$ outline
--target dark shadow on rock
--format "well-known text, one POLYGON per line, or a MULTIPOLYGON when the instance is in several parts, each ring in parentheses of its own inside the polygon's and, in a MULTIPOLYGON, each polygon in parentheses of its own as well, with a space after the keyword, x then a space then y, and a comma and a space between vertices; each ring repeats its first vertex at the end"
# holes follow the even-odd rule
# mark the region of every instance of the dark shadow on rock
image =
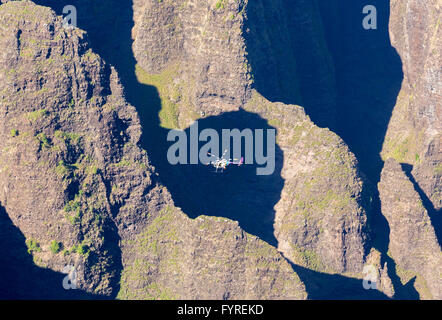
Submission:
POLYGON ((407 300, 419 300, 420 296, 415 287, 416 276, 411 279, 403 286, 402 290, 398 292, 395 296, 396 299, 407 300))
POLYGON ((373 239, 372 245, 382 253, 382 263, 387 263, 389 277, 391 278, 395 291, 394 298, 403 299, 418 299, 419 295, 413 286, 403 285, 396 273, 396 264, 387 254, 388 250, 390 229, 386 220, 381 211, 381 205, 378 191, 376 187, 380 179, 380 175, 384 164, 380 155, 388 126, 403 80, 402 61, 396 50, 391 44, 389 35, 390 1, 380 0, 375 0, 368 3, 363 0, 347 1, 333 0, 319 2, 328 48, 334 60, 337 91, 337 119, 335 132, 343 138, 357 158, 361 169, 366 175, 371 185, 372 193, 372 206, 367 208, 369 222, 373 239), (374 5, 377 10, 377 30, 365 30, 362 25, 363 18, 367 15, 362 14, 363 9, 367 4, 374 5))
MULTIPOLYGON (((283 152, 276 144, 275 149, 275 171, 269 175, 257 175, 257 164, 245 164, 240 167, 233 165, 228 166, 224 172, 216 172, 215 168, 201 164, 171 166, 166 159, 167 148, 153 156, 159 170, 161 179, 173 196, 176 205, 192 218, 202 215, 225 217, 239 222, 240 226, 247 232, 255 235, 272 245, 277 247, 277 242, 273 234, 274 230, 273 226, 275 215, 274 206, 280 199, 281 191, 284 185, 284 181, 281 176, 281 172, 283 161, 283 152)), ((198 121, 199 132, 207 128, 216 130, 220 138, 220 145, 219 154, 222 154, 221 147, 222 129, 251 129, 253 133, 255 129, 273 129, 267 122, 258 115, 241 110, 230 112, 202 119, 198 121)), ((161 140, 165 141, 168 130, 164 130, 161 140)), ((185 131, 190 141, 190 131, 188 127, 185 131)), ((163 146, 168 147, 173 142, 169 142, 163 146)), ((244 142, 241 149, 244 157, 244 142)), ((188 156, 190 153, 190 149, 188 144, 188 156)), ((264 143, 267 135, 264 133, 264 143)), ((200 146, 206 144, 199 142, 200 146)), ((263 150, 267 150, 266 145, 263 150)))
POLYGON ((390 12, 390 1, 375 0, 370 3, 377 8, 377 30, 364 30, 362 23, 364 18, 363 9, 368 3, 364 0, 345 1, 339 0, 321 1, 317 2, 301 0, 294 4, 288 0, 281 0, 281 6, 286 9, 275 20, 274 13, 265 1, 249 1, 247 19, 245 25, 248 56, 255 78, 254 87, 269 100, 293 104, 302 104, 310 117, 318 126, 329 128, 343 138, 357 158, 362 171, 372 185, 373 208, 365 208, 373 214, 372 220, 377 246, 384 249, 388 246, 388 225, 380 210, 379 196, 375 186, 379 181, 383 163, 380 154, 388 125, 403 79, 402 62, 397 52, 391 45, 388 28, 390 12), (324 34, 326 41, 321 47, 321 41, 313 38, 319 38, 324 34), (329 69, 329 75, 321 71, 321 67, 329 69), (311 21, 314 13, 319 21, 311 21), (269 30, 262 30, 264 25, 269 30), (329 61, 333 66, 329 67, 329 61))
MULTIPOLYGON (((282 6, 286 8, 276 19, 268 4, 263 1, 249 2, 247 20, 245 24, 248 59, 255 76, 254 88, 270 101, 279 101, 289 104, 301 104, 314 123, 321 127, 327 127, 338 134, 348 145, 357 158, 361 169, 367 179, 365 194, 371 198, 371 205, 366 206, 372 238, 372 245, 380 251, 391 273, 395 270, 394 260, 387 257, 390 230, 387 221, 382 214, 377 185, 383 165, 380 154, 388 126, 403 80, 402 62, 396 50, 392 47, 389 36, 390 1, 374 0, 369 3, 365 0, 344 1, 340 0, 314 1, 299 1, 281 0, 282 6), (362 23, 364 18, 363 9, 368 4, 374 5, 377 10, 377 30, 364 30, 362 23), (321 66, 328 68, 327 55, 331 55, 333 67, 330 71, 335 74, 329 75, 320 70, 321 66), (318 9, 320 13, 319 20, 316 24, 308 13, 318 9), (321 47, 320 42, 312 37, 325 35, 326 43, 325 47, 321 47), (324 59, 320 59, 314 50, 323 50, 324 59), (335 95, 330 94, 330 86, 334 86, 335 95), (264 24, 269 28, 263 31, 264 24)), ((396 275, 392 275, 396 291, 405 291, 396 275)), ((410 292, 404 296, 415 297, 414 292, 410 292)))
POLYGON ((336 93, 332 59, 326 52, 326 46, 323 37, 321 18, 316 1, 306 0, 299 0, 295 2, 291 0, 271 1, 257 0, 248 2, 246 19, 244 25, 244 33, 247 50, 247 58, 252 70, 254 79, 253 87, 269 101, 303 106, 310 117, 318 126, 335 130, 336 112, 336 93))
POLYGON ((371 206, 367 206, 372 214, 367 214, 367 223, 369 230, 369 234, 373 236, 366 249, 370 249, 370 245, 372 246, 381 252, 381 263, 382 267, 386 263, 388 271, 388 275, 394 288, 395 293, 393 299, 403 299, 410 300, 419 299, 419 295, 415 288, 409 284, 403 285, 396 271, 396 263, 388 254, 390 228, 388 222, 381 212, 381 204, 378 191, 374 187, 374 186, 370 184, 364 188, 363 192, 365 192, 369 195, 371 195, 371 206))
POLYGON ((387 265, 393 266, 388 271, 388 275, 392 281, 395 292, 392 299, 379 290, 373 289, 364 289, 362 279, 357 279, 344 276, 337 274, 329 274, 316 271, 297 265, 286 259, 305 285, 309 299, 345 300, 389 300, 393 299, 408 300, 419 300, 419 295, 414 286, 415 277, 403 286, 395 270, 396 266, 393 260, 387 256, 387 265))
POLYGON ((363 289, 363 280, 346 277, 338 274, 330 274, 314 271, 292 263, 288 260, 287 260, 305 285, 308 295, 308 299, 335 300, 389 300, 390 298, 383 293, 375 289, 363 289))
POLYGON ((1 243, 0 266, 0 299, 14 300, 21 299, 43 300, 44 299, 110 299, 108 297, 92 294, 76 289, 65 290, 62 285, 63 280, 67 275, 62 273, 39 267, 34 264, 32 256, 28 253, 24 235, 21 232, 12 222, 4 208, 0 205, 0 239, 1 243))
MULTIPOLYGON (((49 6, 60 15, 64 6, 70 4, 76 6, 78 15, 78 27, 86 31, 92 47, 106 62, 112 64, 118 72, 125 91, 126 100, 136 108, 140 117, 143 132, 140 145, 147 151, 151 163, 155 166, 162 184, 168 188, 176 205, 192 218, 202 215, 225 217, 237 221, 244 230, 276 246, 276 240, 273 234, 274 206, 279 199, 284 182, 280 175, 283 159, 282 150, 276 145, 276 167, 274 173, 268 176, 256 176, 256 165, 245 165, 241 167, 229 166, 223 174, 215 173, 213 168, 202 165, 170 165, 166 157, 168 147, 174 143, 166 141, 168 130, 160 126, 159 113, 162 103, 156 88, 139 82, 135 73, 136 62, 132 49, 133 42, 131 32, 134 24, 133 17, 132 1, 107 1, 103 6, 101 1, 69 0, 60 1, 40 0, 38 4, 49 6)), ((222 129, 240 129, 248 128, 271 129, 267 122, 255 114, 241 110, 199 120, 200 131, 207 127, 220 131, 222 129)), ((189 128, 185 131, 189 135, 189 128)))
POLYGON ((328 47, 334 61, 337 90, 337 120, 336 133, 341 136, 358 158, 362 171, 367 174, 372 183, 377 184, 383 164, 380 154, 388 126, 403 80, 402 61, 395 48, 391 46, 389 34, 390 1, 376 0, 369 2, 377 8, 377 30, 365 30, 361 24, 365 15, 361 12, 368 3, 364 0, 345 1, 335 0, 330 1, 320 1, 320 5, 328 47))
POLYGON ((265 97, 270 101, 275 102, 277 101, 301 105, 301 97, 293 85, 298 83, 296 68, 295 49, 294 51, 291 35, 287 33, 288 27, 289 12, 282 11, 283 7, 276 7, 275 2, 255 0, 257 1, 250 1, 247 5, 247 18, 244 25, 244 33, 247 49, 247 58, 252 70, 254 78, 254 87, 265 97))
POLYGON ((401 163, 402 169, 412 183, 416 192, 418 193, 422 201, 423 206, 427 211, 434 229, 439 245, 442 246, 442 209, 436 209, 431 201, 416 181, 412 174, 413 166, 405 163, 401 163))
MULTIPOLYGON (((265 1, 249 2, 247 20, 245 25, 248 56, 255 78, 254 87, 269 100, 293 104, 301 103, 312 120, 320 127, 328 127, 342 137, 357 157, 362 170, 374 184, 378 183, 383 163, 379 155, 388 125, 403 79, 402 63, 399 55, 391 45, 388 28, 390 12, 389 1, 381 0, 374 0, 369 3, 377 7, 377 30, 364 30, 362 22, 365 15, 361 12, 368 3, 364 0, 345 1, 339 0, 319 1, 317 6, 311 1, 300 0, 295 4, 288 0, 281 0, 286 9, 276 20, 265 1), (323 74, 318 71, 320 59, 315 60, 311 57, 320 55, 312 50, 322 51, 322 56, 331 55, 331 62, 334 67, 330 69, 331 75, 323 74), (312 43, 307 37, 319 37, 325 35, 326 45, 318 48, 320 41, 312 43), (335 86, 336 98, 323 88, 331 84, 335 86), (316 105, 324 100, 312 99, 321 96, 330 100, 328 105, 316 105), (313 23, 311 17, 318 8, 320 13, 317 17, 320 21, 313 23), (313 79, 310 74, 316 74, 328 79, 313 79), (299 96, 296 93, 296 87, 300 88, 299 96), (336 119, 330 115, 333 111, 336 115, 336 119), (264 25, 270 30, 261 30, 264 25), (310 17, 305 14, 306 9, 310 13, 310 17), (326 110, 334 107, 336 110, 326 110)), ((324 68, 329 66, 324 61, 324 68)))
POLYGON ((388 275, 391 280, 393 286, 395 291, 393 299, 406 300, 417 300, 421 297, 414 286, 414 280, 416 279, 411 279, 408 283, 402 284, 401 280, 398 275, 396 270, 397 266, 395 262, 391 257, 386 254, 382 255, 381 265, 382 264, 386 263, 388 268, 388 275))

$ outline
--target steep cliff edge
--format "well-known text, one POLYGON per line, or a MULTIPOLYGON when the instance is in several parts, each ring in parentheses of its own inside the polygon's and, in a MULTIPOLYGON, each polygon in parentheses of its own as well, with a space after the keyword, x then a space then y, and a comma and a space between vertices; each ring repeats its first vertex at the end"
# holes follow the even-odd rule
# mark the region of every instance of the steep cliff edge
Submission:
POLYGON ((124 101, 120 84, 115 71, 103 62, 88 46, 85 33, 79 29, 69 30, 63 28, 61 19, 47 8, 39 7, 29 2, 10 2, 0 7, 2 29, 0 39, 1 45, 4 50, 1 59, 1 184, 0 201, 13 222, 23 233, 38 265, 62 271, 64 265, 73 264, 78 272, 80 287, 90 292, 106 295, 115 295, 121 267, 121 255, 118 245, 120 224, 129 224, 131 216, 139 207, 121 210, 118 219, 115 212, 123 204, 131 202, 134 197, 150 190, 150 196, 158 192, 150 178, 152 170, 145 155, 135 146, 141 133, 135 110, 124 101))
POLYGON ((402 163, 407 163, 413 166, 412 174, 422 192, 428 199, 427 209, 433 211, 435 227, 439 238, 441 237, 441 226, 440 209, 442 205, 441 188, 441 167, 442 151, 441 147, 442 115, 442 72, 440 67, 442 42, 441 17, 441 2, 436 0, 423 2, 419 1, 408 0, 406 1, 391 1, 391 12, 390 31, 392 43, 398 51, 403 62, 404 76, 404 81, 395 106, 385 139, 382 154, 384 158, 391 157, 402 163))
POLYGON ((404 283, 416 275, 415 288, 423 299, 440 299, 441 290, 440 273, 440 245, 442 240, 441 191, 441 162, 442 158, 441 139, 442 85, 440 68, 442 40, 440 24, 441 14, 441 1, 390 1, 390 13, 389 28, 391 41, 401 58, 404 77, 388 126, 382 148, 381 155, 383 159, 394 158, 386 161, 379 190, 382 203, 382 213, 387 219, 390 226, 390 254, 398 265, 398 274, 404 283))
POLYGON ((174 80, 167 84, 170 95, 161 98, 172 101, 170 110, 166 110, 167 119, 162 118, 162 124, 167 127, 187 127, 190 123, 203 115, 216 115, 226 111, 238 110, 250 94, 250 76, 244 49, 245 45, 241 30, 244 18, 243 13, 246 1, 206 1, 202 0, 156 1, 134 0, 133 5, 135 24, 133 30, 134 41, 133 48, 135 57, 140 67, 150 74, 171 70, 168 74, 174 80))
POLYGON ((126 299, 305 299, 307 295, 304 285, 291 267, 274 248, 256 237, 242 231, 237 222, 222 218, 201 216, 193 220, 174 208, 168 207, 156 215, 152 215, 146 229, 134 238, 121 242, 126 263, 122 276, 122 287, 117 298, 126 299))
POLYGON ((414 285, 422 299, 441 299, 441 289, 442 253, 427 211, 424 207, 420 198, 413 186, 399 164, 393 159, 387 159, 382 173, 379 188, 381 199, 382 211, 389 223, 390 231, 389 253, 397 263, 396 271, 404 284, 414 277, 416 281, 414 285))

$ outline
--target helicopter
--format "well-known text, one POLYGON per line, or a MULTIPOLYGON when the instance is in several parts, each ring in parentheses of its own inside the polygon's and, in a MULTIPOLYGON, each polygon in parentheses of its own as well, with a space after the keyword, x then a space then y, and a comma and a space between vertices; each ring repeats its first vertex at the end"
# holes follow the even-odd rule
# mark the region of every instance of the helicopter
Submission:
POLYGON ((209 156, 215 158, 206 165, 212 165, 216 170, 217 173, 220 168, 222 173, 230 164, 235 164, 239 166, 240 166, 244 163, 244 159, 242 156, 241 159, 229 159, 225 158, 226 152, 227 154, 227 149, 226 149, 221 157, 219 157, 210 153, 207 153, 209 156))

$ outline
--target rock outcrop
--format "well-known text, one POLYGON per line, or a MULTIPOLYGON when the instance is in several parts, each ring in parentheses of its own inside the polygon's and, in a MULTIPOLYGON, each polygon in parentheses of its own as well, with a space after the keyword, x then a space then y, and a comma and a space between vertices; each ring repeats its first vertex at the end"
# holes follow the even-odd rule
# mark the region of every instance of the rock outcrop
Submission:
POLYGON ((256 237, 242 231, 236 222, 223 218, 201 216, 192 220, 178 210, 168 207, 156 215, 151 216, 147 228, 133 239, 123 241, 122 246, 126 263, 122 276, 122 285, 118 298, 127 299, 306 299, 305 287, 290 266, 274 248, 256 237))
POLYGON ((171 118, 169 122, 163 124, 168 127, 174 126, 185 127, 202 115, 215 115, 227 111, 238 110, 250 94, 250 85, 251 81, 246 56, 244 39, 241 31, 244 21, 245 1, 225 1, 211 0, 173 1, 135 0, 134 5, 134 55, 140 67, 150 74, 160 73, 168 70, 167 76, 174 80, 166 84, 167 95, 161 98, 171 100, 175 108, 169 111, 171 118))
POLYGON ((244 109, 256 112, 268 120, 278 130, 277 141, 284 153, 284 159, 281 175, 284 180, 284 187, 281 193, 281 198, 275 207, 275 235, 278 241, 278 248, 294 263, 320 272, 357 274, 361 272, 365 257, 368 242, 367 213, 364 208, 368 207, 370 201, 366 188, 357 168, 357 161, 343 141, 328 129, 321 129, 314 125, 301 107, 269 102, 256 92, 244 109))
POLYGON ((370 252, 366 258, 366 263, 363 270, 364 274, 364 278, 366 281, 371 280, 366 284, 369 286, 373 284, 371 281, 375 282, 376 289, 382 292, 391 299, 395 296, 395 292, 393 284, 391 279, 388 273, 388 266, 386 262, 382 263, 382 253, 375 249, 373 247, 370 252))
POLYGON ((381 199, 382 211, 388 221, 390 228, 390 234, 389 253, 396 263, 396 271, 404 284, 415 276, 415 287, 422 299, 441 299, 441 293, 442 252, 436 237, 435 232, 427 212, 418 194, 399 164, 393 159, 387 159, 382 173, 379 188, 381 199))

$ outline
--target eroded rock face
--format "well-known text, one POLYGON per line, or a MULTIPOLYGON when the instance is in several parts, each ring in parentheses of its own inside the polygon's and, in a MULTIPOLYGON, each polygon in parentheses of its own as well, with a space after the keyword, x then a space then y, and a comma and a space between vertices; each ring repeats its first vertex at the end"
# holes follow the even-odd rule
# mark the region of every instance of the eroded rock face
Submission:
POLYGON ((123 242, 123 250, 128 261, 122 275, 122 287, 118 297, 125 299, 291 299, 305 299, 307 295, 303 284, 283 257, 271 246, 256 237, 242 231, 236 222, 223 218, 200 216, 194 220, 190 219, 180 211, 172 208, 167 208, 152 218, 147 228, 132 240, 123 242))
POLYGON ((441 6, 440 1, 435 0, 423 2, 414 0, 400 1, 393 0, 391 4, 390 32, 392 44, 397 50, 403 63, 404 79, 388 129, 382 153, 384 158, 391 157, 402 163, 407 163, 414 166, 412 174, 417 182, 436 210, 441 208, 442 204, 441 189, 441 165, 442 153, 441 149, 442 113, 441 101, 442 93, 442 72, 440 67, 442 40, 440 24, 441 6))
MULTIPOLYGON (((1 190, 0 201, 13 222, 25 236, 31 245, 34 241, 41 248, 33 250, 34 258, 40 265, 59 271, 67 264, 75 265, 78 271, 80 287, 90 292, 105 295, 114 295, 122 265, 118 243, 120 225, 123 233, 125 227, 132 219, 131 215, 144 204, 141 199, 130 209, 121 210, 119 217, 114 217, 119 207, 144 193, 147 188, 155 189, 150 177, 152 170, 146 157, 136 145, 141 133, 135 109, 125 102, 116 72, 89 48, 84 31, 63 29, 61 17, 56 17, 50 9, 36 6, 30 2, 11 2, 0 6, 1 26, 0 42, 3 49, 1 59, 1 169, 0 178, 1 190)), ((153 197, 156 190, 152 190, 149 196, 153 197)))
POLYGON ((149 73, 161 73, 167 68, 172 68, 174 81, 168 85, 174 93, 169 98, 179 105, 175 115, 176 119, 175 125, 185 127, 202 114, 211 115, 227 111, 237 110, 245 101, 250 94, 250 77, 244 49, 245 45, 241 30, 244 18, 242 13, 245 5, 242 1, 211 1, 198 0, 186 1, 171 1, 135 0, 133 5, 135 26, 133 32, 135 41, 133 46, 135 58, 140 66, 149 73))
POLYGON ((392 160, 387 161, 383 170, 383 183, 380 192, 382 203, 382 212, 388 219, 391 231, 390 240, 390 251, 399 268, 398 273, 404 283, 416 275, 415 287, 423 299, 440 298, 442 285, 440 279, 440 265, 441 221, 440 210, 442 202, 441 191, 441 161, 442 157, 441 140, 441 97, 442 93, 440 61, 441 57, 441 31, 439 27, 441 10, 440 1, 428 1, 424 3, 418 1, 409 0, 405 1, 391 1, 390 33, 392 45, 397 49, 403 63, 404 79, 388 128, 381 156, 385 159, 390 157, 401 163, 402 169, 392 160))
MULTIPOLYGON (((261 240, 246 234, 234 223, 226 219, 218 220, 212 218, 192 220, 174 206, 168 190, 158 183, 155 172, 146 155, 138 146, 141 130, 136 110, 124 100, 122 87, 116 71, 91 50, 85 33, 78 29, 64 29, 61 20, 50 9, 27 2, 9 2, 0 6, 0 43, 3 50, 0 59, 0 123, 0 203, 10 218, 27 240, 29 250, 38 266, 61 272, 66 265, 76 266, 79 289, 102 296, 115 297, 119 291, 122 298, 165 298, 169 297, 192 298, 306 298, 305 288, 297 276, 276 249, 261 240), (215 275, 206 273, 211 263, 218 271, 215 275), (211 286, 200 287, 209 277, 211 286)), ((46 284, 47 297, 55 297, 51 286, 62 286, 59 282, 46 284)), ((21 297, 39 297, 39 292, 20 292, 21 297)))
POLYGON ((399 163, 392 159, 387 159, 382 173, 379 188, 383 215, 387 218, 390 228, 390 234, 389 253, 396 263, 397 272, 404 284, 415 276, 415 287, 423 299, 440 299, 442 292, 441 274, 442 270, 442 253, 429 217, 418 194, 414 189, 413 185, 403 171, 399 163))
POLYGON ((321 126, 332 123, 335 116, 335 87, 332 61, 328 53, 323 36, 319 12, 315 4, 310 1, 301 1, 294 6, 288 1, 281 0, 263 1, 198 0, 186 1, 172 1, 136 0, 134 4, 134 55, 140 67, 150 74, 168 72, 174 79, 173 83, 167 84, 169 93, 162 98, 171 100, 176 106, 173 116, 177 120, 173 124, 182 128, 188 126, 191 121, 202 116, 217 115, 223 112, 236 110, 251 98, 251 86, 255 87, 269 100, 302 105, 306 104, 313 109, 321 126))
POLYGON ((369 201, 368 194, 363 181, 359 174, 356 159, 342 140, 328 129, 321 129, 314 125, 301 107, 279 103, 271 103, 255 92, 252 99, 246 104, 245 109, 256 112, 275 126, 278 132, 277 141, 284 153, 284 161, 281 175, 284 180, 284 187, 281 193, 281 197, 275 207, 276 214, 274 226, 279 250, 294 263, 321 272, 356 274, 362 271, 368 239, 366 207, 369 201))
MULTIPOLYGON (((376 249, 372 248, 370 252, 366 258, 366 264, 363 270, 364 274, 364 278, 369 280, 375 282, 376 289, 382 292, 389 297, 393 298, 395 294, 394 285, 393 287, 392 281, 388 273, 388 267, 386 262, 382 265, 382 254, 376 249)), ((372 285, 372 282, 367 282, 366 286, 367 285, 372 285)))

